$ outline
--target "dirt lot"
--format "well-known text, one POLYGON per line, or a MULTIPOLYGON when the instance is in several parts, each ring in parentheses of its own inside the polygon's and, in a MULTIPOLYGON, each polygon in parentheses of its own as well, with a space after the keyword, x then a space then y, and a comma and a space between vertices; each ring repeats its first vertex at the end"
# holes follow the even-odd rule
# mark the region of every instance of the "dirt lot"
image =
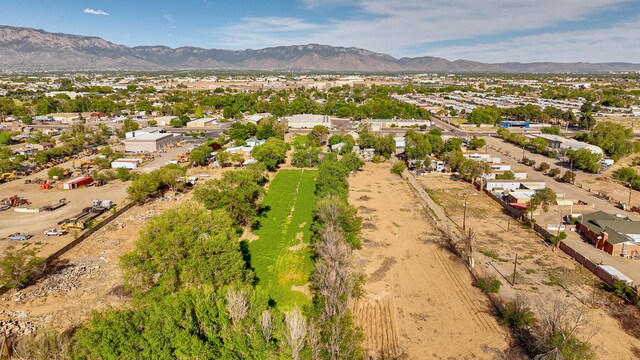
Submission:
POLYGON ((93 310, 99 310, 111 307, 123 307, 127 302, 127 297, 122 288, 122 280, 118 260, 120 256, 132 250, 140 230, 149 218, 177 204, 177 201, 157 201, 147 205, 135 207, 127 211, 118 219, 97 232, 59 259, 49 274, 34 285, 20 291, 11 291, 0 297, 0 320, 11 320, 18 321, 21 328, 31 329, 50 323, 59 330, 64 330, 80 324, 88 318, 93 310))
POLYGON ((402 354, 412 359, 435 358, 494 358, 502 356, 509 348, 510 336, 498 323, 491 313, 491 309, 485 296, 471 285, 472 280, 464 265, 438 244, 439 235, 407 183, 399 177, 390 173, 390 164, 367 164, 365 169, 350 179, 350 203, 357 207, 363 220, 363 249, 356 252, 356 268, 365 276, 364 295, 354 306, 355 319, 365 330, 365 346, 368 353, 373 356, 383 353, 394 357, 402 354))
MULTIPOLYGON (((570 302, 575 309, 585 312, 587 320, 581 334, 586 338, 593 336, 590 341, 597 353, 599 359, 636 359, 633 350, 640 340, 637 331, 624 331, 625 326, 607 313, 618 307, 614 306, 615 301, 610 294, 601 289, 596 277, 576 263, 560 250, 546 244, 528 228, 513 220, 509 222, 509 218, 500 206, 486 195, 474 189, 470 184, 452 179, 448 175, 434 175, 420 176, 421 183, 428 191, 434 200, 444 208, 448 216, 458 224, 462 224, 464 197, 467 193, 467 209, 466 226, 477 231, 475 253, 476 265, 481 272, 494 275, 503 283, 499 294, 502 299, 512 299, 519 294, 526 296, 534 310, 556 299, 570 302), (510 286, 516 253, 518 257, 518 267, 515 286, 510 286), (594 284, 598 284, 595 288, 595 308, 591 307, 594 296, 594 284)), ((627 306, 627 311, 637 311, 627 306)))
MULTIPOLYGON (((0 321, 7 320, 13 322, 6 327, 10 330, 32 331, 36 328, 50 323, 62 331, 83 323, 90 315, 93 310, 126 306, 128 299, 123 290, 121 272, 118 264, 120 256, 132 250, 140 230, 152 216, 159 214, 191 197, 191 193, 174 195, 168 192, 167 200, 158 200, 144 205, 131 208, 111 223, 88 238, 60 258, 45 276, 35 284, 20 291, 12 290, 0 297, 0 321)), ((224 170, 200 167, 189 171, 196 174, 205 173, 209 174, 211 179, 220 177, 224 170)))

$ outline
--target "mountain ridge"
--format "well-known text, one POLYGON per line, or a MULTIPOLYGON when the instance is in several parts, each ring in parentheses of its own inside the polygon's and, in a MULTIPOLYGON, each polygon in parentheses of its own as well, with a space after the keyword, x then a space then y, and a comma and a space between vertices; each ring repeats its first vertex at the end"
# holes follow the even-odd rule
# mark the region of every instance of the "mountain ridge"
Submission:
POLYGON ((193 69, 214 70, 280 71, 375 72, 436 72, 459 73, 595 73, 640 71, 640 64, 619 62, 599 63, 578 62, 574 63, 543 62, 525 63, 514 62, 490 63, 459 59, 454 61, 430 56, 396 58, 390 55, 355 47, 343 47, 315 44, 280 46, 241 50, 210 49, 188 46, 173 48, 163 45, 138 46, 130 47, 113 43, 99 37, 48 32, 41 29, 0 25, 0 65, 10 68, 34 68, 50 70, 173 70, 193 69))

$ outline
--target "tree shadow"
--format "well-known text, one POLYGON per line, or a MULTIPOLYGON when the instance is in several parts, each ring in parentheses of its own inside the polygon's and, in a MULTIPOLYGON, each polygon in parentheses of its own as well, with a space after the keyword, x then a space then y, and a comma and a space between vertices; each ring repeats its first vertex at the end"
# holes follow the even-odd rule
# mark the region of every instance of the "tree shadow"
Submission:
MULTIPOLYGON (((245 269, 252 271, 255 275, 255 270, 251 263, 252 259, 251 254, 249 248, 249 242, 245 240, 241 240, 243 241, 240 241, 240 251, 242 255, 242 257, 245 262, 245 269)), ((254 276, 253 283, 254 286, 258 284, 260 279, 256 276, 254 276)))

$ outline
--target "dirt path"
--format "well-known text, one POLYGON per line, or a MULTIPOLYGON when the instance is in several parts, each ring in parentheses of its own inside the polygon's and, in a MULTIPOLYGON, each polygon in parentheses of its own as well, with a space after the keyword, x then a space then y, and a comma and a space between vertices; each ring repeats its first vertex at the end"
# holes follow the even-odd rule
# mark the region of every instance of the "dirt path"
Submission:
POLYGON ((502 354, 509 348, 509 336, 491 314, 491 309, 484 295, 471 285, 472 279, 463 264, 440 245, 439 233, 407 183, 389 172, 389 164, 367 164, 365 170, 350 178, 350 202, 358 208, 363 221, 363 249, 356 252, 356 269, 365 275, 364 295, 354 306, 355 319, 365 330, 365 347, 370 356, 407 354, 410 359, 435 358, 493 358, 502 354))
POLYGON ((514 220, 509 222, 509 218, 498 204, 488 196, 476 190, 468 183, 453 179, 446 175, 432 174, 419 177, 417 181, 431 193, 439 207, 444 210, 446 214, 458 224, 462 224, 464 196, 467 194, 468 205, 467 209, 466 226, 476 231, 475 248, 476 271, 484 274, 496 276, 502 283, 498 296, 504 301, 512 300, 517 296, 522 296, 532 308, 538 319, 542 318, 540 311, 545 305, 558 301, 568 302, 574 310, 583 312, 586 320, 578 333, 582 339, 589 339, 598 359, 633 359, 638 357, 640 350, 637 350, 640 339, 637 324, 629 313, 638 312, 631 307, 620 309, 621 313, 612 315, 614 308, 611 293, 598 289, 595 295, 595 307, 591 306, 594 299, 593 286, 597 278, 560 250, 553 251, 552 247, 546 244, 527 227, 522 225, 514 220), (510 283, 516 253, 518 258, 517 284, 513 287, 510 283))

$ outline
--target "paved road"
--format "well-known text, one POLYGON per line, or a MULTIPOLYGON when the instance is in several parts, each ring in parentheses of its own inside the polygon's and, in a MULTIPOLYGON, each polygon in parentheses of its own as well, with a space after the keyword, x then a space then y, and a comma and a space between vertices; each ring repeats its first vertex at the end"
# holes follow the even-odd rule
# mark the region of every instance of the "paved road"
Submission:
MULTIPOLYGON (((624 211, 614 206, 609 202, 597 197, 585 190, 570 184, 558 182, 538 172, 527 166, 519 164, 516 159, 508 157, 491 148, 487 148, 487 152, 494 156, 500 157, 502 161, 523 170, 527 172, 528 179, 536 181, 545 181, 548 187, 554 190, 554 192, 564 194, 565 198, 574 199, 582 199, 586 201, 590 204, 595 204, 595 211, 600 210, 612 213, 621 214, 629 217, 635 220, 639 220, 637 214, 624 211)), ((591 245, 585 242, 580 235, 572 231, 568 231, 566 242, 583 255, 595 262, 613 266, 624 273, 636 283, 640 283, 640 261, 615 257, 595 248, 591 245)), ((538 223, 544 226, 545 223, 557 223, 555 219, 557 215, 551 212, 556 210, 552 206, 552 211, 546 214, 537 215, 538 223)), ((493 142, 493 140, 503 143, 501 139, 487 139, 493 142)), ((521 153, 514 156, 520 160, 521 153)))
MULTIPOLYGON (((486 152, 493 155, 501 158, 503 162, 511 164, 515 168, 523 170, 527 172, 528 179, 536 181, 545 181, 548 187, 552 188, 556 193, 560 193, 566 195, 563 197, 570 199, 580 199, 596 206, 594 210, 601 210, 613 213, 624 215, 636 220, 640 219, 638 214, 622 210, 618 208, 612 203, 596 196, 595 194, 571 184, 556 181, 540 172, 534 170, 530 167, 517 162, 522 158, 522 149, 500 139, 494 138, 486 138, 487 143, 486 152), (510 153, 510 157, 496 150, 501 149, 510 153)), ((544 161, 557 167, 561 167, 562 164, 542 155, 537 154, 533 154, 525 150, 525 156, 535 160, 537 165, 544 161)), ((590 181, 597 182, 597 175, 587 174, 580 172, 578 181, 589 176, 591 177, 590 181)), ((564 172, 569 168, 560 168, 564 172)), ((625 188, 624 193, 629 193, 625 188)), ((613 183, 612 186, 620 186, 613 183)))

